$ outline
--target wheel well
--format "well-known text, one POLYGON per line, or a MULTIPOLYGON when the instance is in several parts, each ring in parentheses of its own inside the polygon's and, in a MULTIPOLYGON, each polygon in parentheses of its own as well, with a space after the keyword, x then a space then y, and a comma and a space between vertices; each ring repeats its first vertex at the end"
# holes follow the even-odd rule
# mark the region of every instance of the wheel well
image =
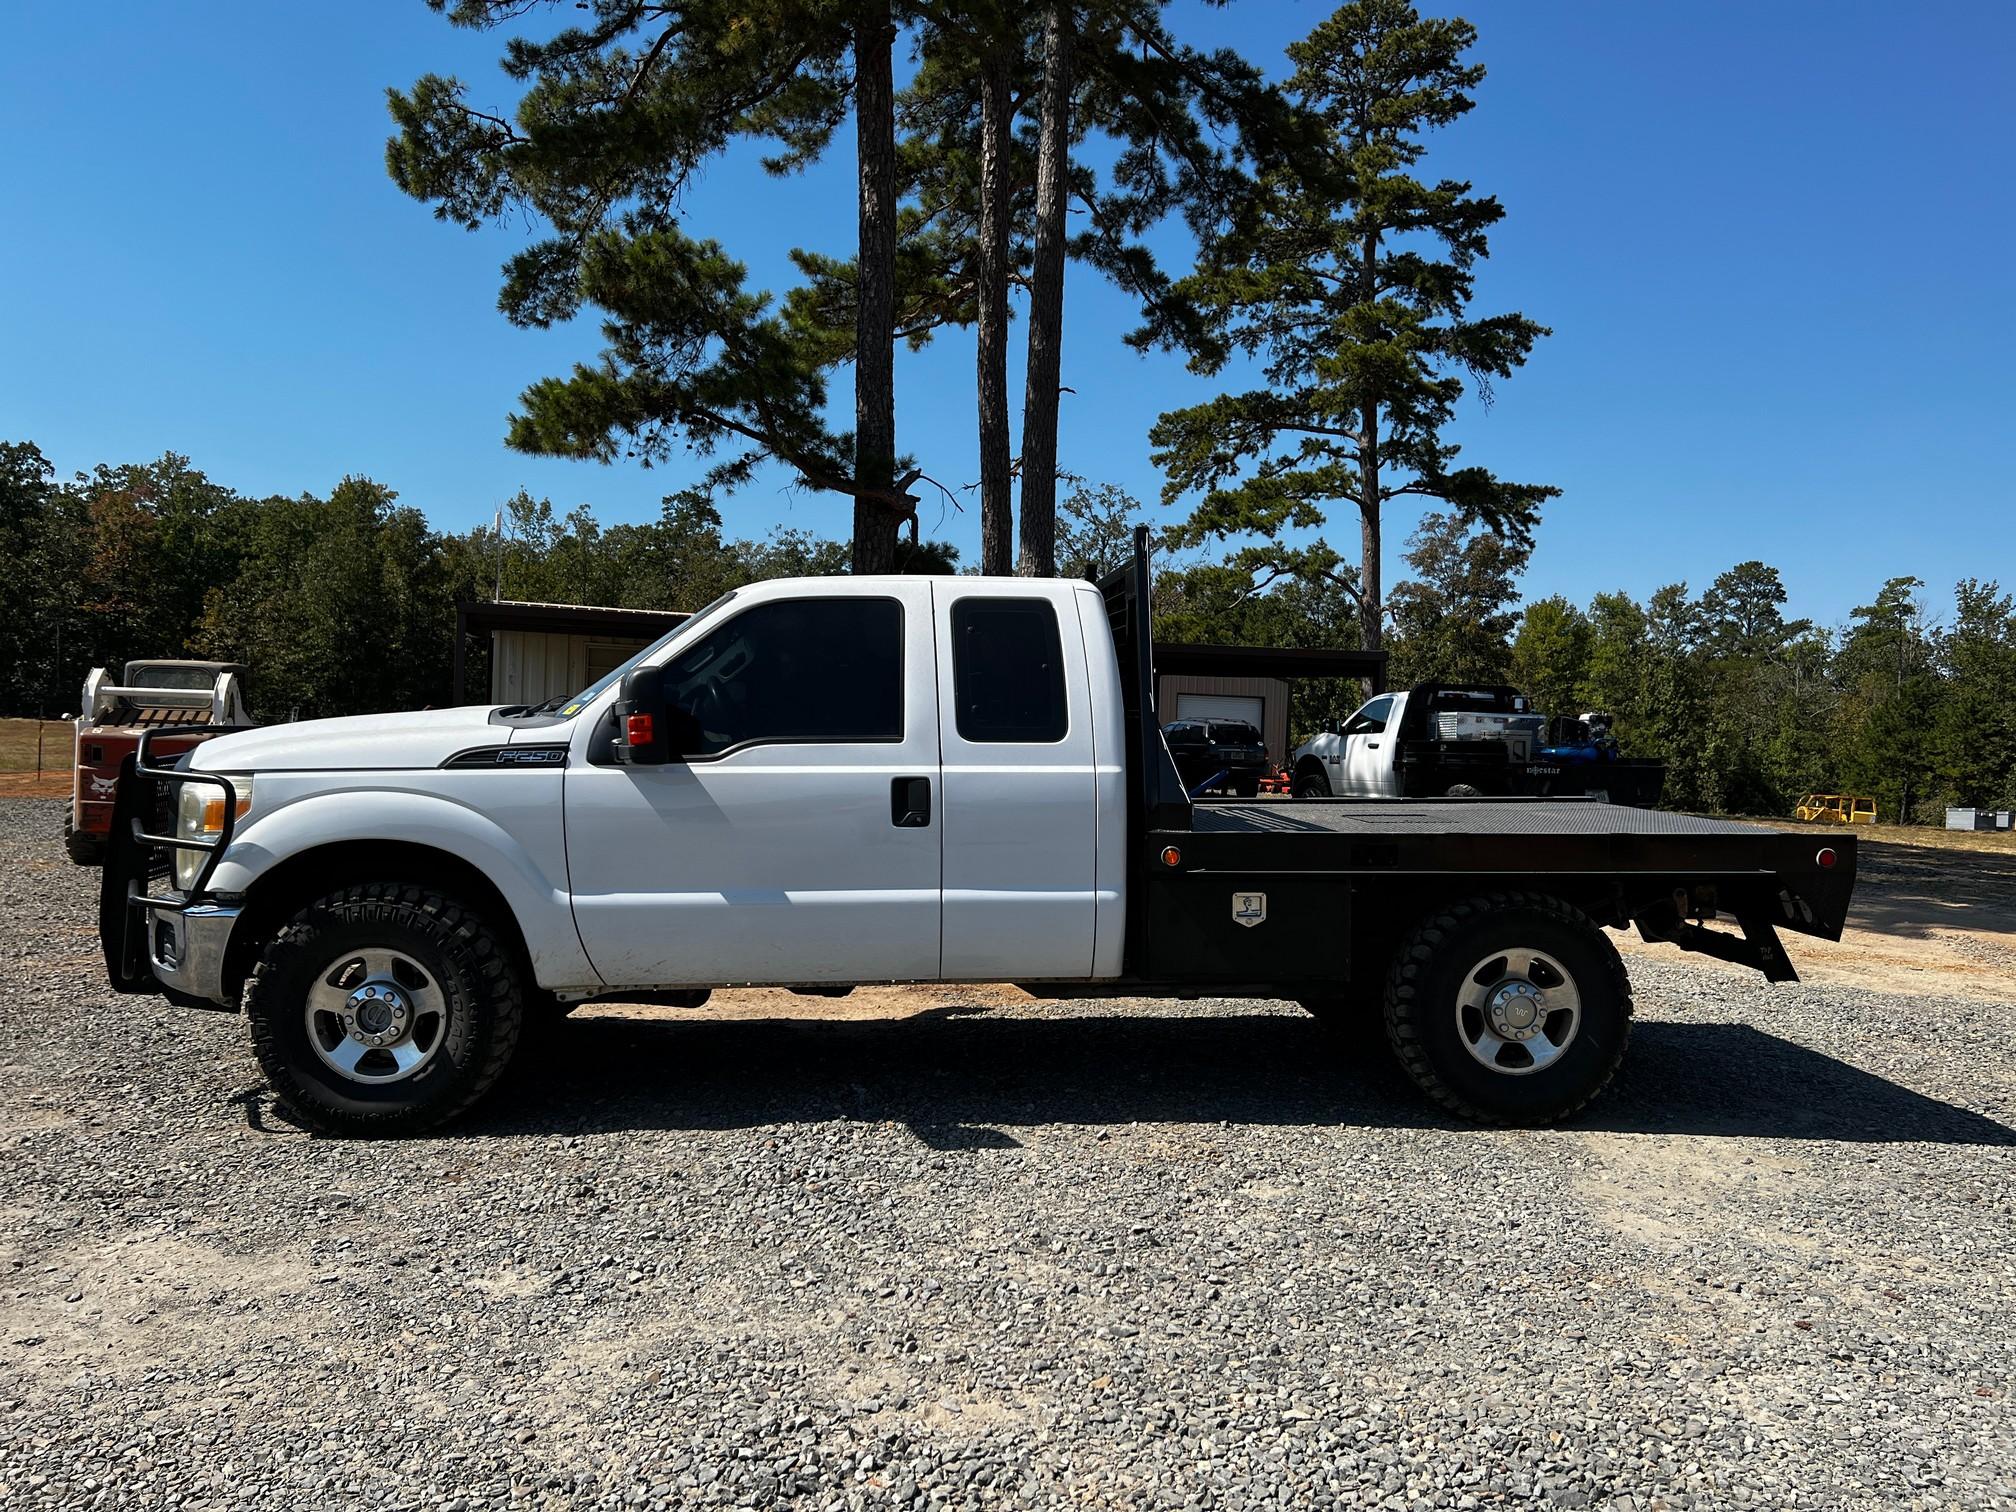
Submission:
POLYGON ((252 959, 284 921, 309 901, 342 887, 369 880, 411 882, 438 888, 484 914, 514 947, 529 983, 529 956, 519 924, 506 899, 485 874, 463 858, 430 846, 407 842, 370 840, 333 843, 293 855, 261 876, 247 893, 244 909, 232 934, 225 966, 226 988, 234 993, 250 970, 252 959))
MULTIPOLYGON (((1493 891, 1483 878, 1443 878, 1411 885, 1396 877, 1394 885, 1370 897, 1361 892, 1354 896, 1352 951, 1353 961, 1376 962, 1376 978, 1368 973, 1365 980, 1382 979, 1386 961, 1395 947, 1424 917, 1493 891)), ((1551 896, 1582 911, 1599 927, 1623 928, 1629 924, 1629 911, 1614 885, 1602 880, 1573 886, 1565 879, 1548 878, 1516 891, 1551 896)))
POLYGON ((1298 760, 1295 769, 1296 776, 1309 772, 1324 773, 1324 763, 1317 757, 1313 755, 1305 755, 1298 760))

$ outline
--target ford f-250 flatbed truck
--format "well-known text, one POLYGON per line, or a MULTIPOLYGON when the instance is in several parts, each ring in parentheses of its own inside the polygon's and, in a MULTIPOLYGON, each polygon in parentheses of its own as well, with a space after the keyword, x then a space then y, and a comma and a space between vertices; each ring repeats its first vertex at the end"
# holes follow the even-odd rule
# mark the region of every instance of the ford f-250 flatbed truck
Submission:
POLYGON ((472 708, 307 722, 220 736, 166 767, 143 744, 121 791, 100 909, 104 952, 115 987, 243 1010, 271 1088, 310 1127, 349 1135, 417 1131, 464 1111, 499 1078, 529 1018, 597 998, 695 1000, 724 984, 778 984, 829 992, 862 982, 1017 981, 1042 996, 1199 995, 1298 999, 1323 1019, 1377 1016, 1407 1072, 1448 1109, 1482 1121, 1535 1122, 1571 1114, 1605 1086, 1626 1050, 1629 983, 1603 927, 1627 927, 1792 979, 1775 927, 1838 939, 1854 881, 1855 837, 1788 833, 1575 800, 1189 800, 1155 718, 1145 533, 1131 563, 1101 583, 966 577, 839 578, 770 582, 735 590, 581 694, 536 708, 472 708))

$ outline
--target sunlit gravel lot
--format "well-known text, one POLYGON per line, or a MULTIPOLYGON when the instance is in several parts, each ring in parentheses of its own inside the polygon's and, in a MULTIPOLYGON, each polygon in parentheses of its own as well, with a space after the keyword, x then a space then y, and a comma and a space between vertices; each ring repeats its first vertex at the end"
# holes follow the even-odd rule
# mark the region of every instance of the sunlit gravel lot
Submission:
POLYGON ((1387 1065, 1378 1033, 1332 1038, 1290 1005, 1026 1002, 993 990, 786 1001, 797 1018, 756 1017, 724 996, 721 1015, 585 1012, 530 1049, 503 1092, 446 1136, 399 1143, 329 1142, 290 1128, 263 1091, 238 1019, 108 993, 95 955, 95 876, 62 860, 56 803, 11 800, 0 821, 0 1506, 1213 1507, 1987 1507, 2016 1501, 2016 1007, 1823 984, 1774 989, 1714 967, 1635 961, 1640 1017, 1626 1074, 1574 1128, 1481 1132, 1433 1114, 1387 1065))

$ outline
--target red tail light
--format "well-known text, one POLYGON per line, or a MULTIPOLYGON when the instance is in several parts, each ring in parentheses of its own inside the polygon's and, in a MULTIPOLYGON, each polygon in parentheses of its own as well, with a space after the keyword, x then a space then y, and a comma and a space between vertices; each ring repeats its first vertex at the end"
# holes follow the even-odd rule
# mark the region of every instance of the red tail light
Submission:
POLYGON ((1837 853, 1832 847, 1824 847, 1819 850, 1815 858, 1818 866, 1823 869, 1831 869, 1837 862, 1837 853))

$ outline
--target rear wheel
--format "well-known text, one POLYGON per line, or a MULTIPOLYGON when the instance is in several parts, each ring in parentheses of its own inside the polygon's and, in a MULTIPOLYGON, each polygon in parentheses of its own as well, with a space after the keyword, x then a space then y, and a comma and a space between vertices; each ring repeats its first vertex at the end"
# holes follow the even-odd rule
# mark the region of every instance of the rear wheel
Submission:
POLYGON ((1327 776, 1320 767, 1312 765, 1297 771, 1292 786, 1293 797, 1302 798, 1326 798, 1333 795, 1327 776))
POLYGON ((517 1046, 524 1017, 523 987, 513 951, 482 915, 443 894, 411 884, 376 882, 348 887, 315 900, 299 911, 268 943, 251 972, 244 997, 256 1055, 278 1099, 303 1123, 321 1132, 342 1135, 407 1134, 431 1128, 463 1112, 497 1081, 517 1046))
POLYGON ((1482 791, 1473 785, 1466 783, 1457 783, 1448 788, 1445 795, 1453 797, 1477 797, 1482 796, 1482 791))
POLYGON ((1237 797, 1250 799, 1257 796, 1259 789, 1259 780, 1257 776, 1237 778, 1231 785, 1233 792, 1237 797))
POLYGON ((1467 1118, 1490 1123, 1538 1124, 1556 1120, 1580 1109, 1606 1085, 1624 1056, 1632 1007, 1628 979, 1610 939, 1577 908, 1551 895, 1512 893, 1476 897, 1440 910, 1418 924, 1399 947, 1389 974, 1384 1005, 1389 1042, 1412 1079, 1438 1103, 1467 1118))

